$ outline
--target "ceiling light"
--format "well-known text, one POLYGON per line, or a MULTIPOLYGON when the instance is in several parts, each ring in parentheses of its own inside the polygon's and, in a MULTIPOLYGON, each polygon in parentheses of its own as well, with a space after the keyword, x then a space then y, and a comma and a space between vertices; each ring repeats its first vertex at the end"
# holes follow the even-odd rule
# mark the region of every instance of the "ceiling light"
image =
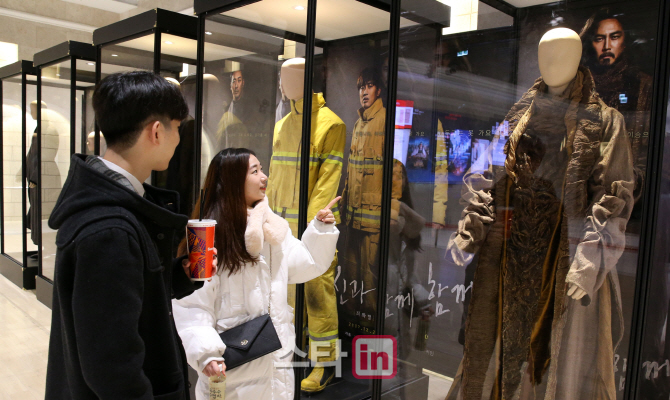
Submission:
POLYGON ((303 6, 299 5, 294 7, 295 10, 299 10, 300 11, 305 10, 305 7, 303 6))
POLYGON ((206 31, 205 34, 208 35, 212 35, 212 32, 206 31))
POLYGON ((170 45, 174 43, 170 41, 165 41, 164 43, 170 45))
POLYGON ((91 66, 95 65, 95 63, 89 62, 90 63, 86 63, 91 66))
POLYGON ((117 54, 113 54, 110 56, 114 57, 118 57, 118 55, 117 54))

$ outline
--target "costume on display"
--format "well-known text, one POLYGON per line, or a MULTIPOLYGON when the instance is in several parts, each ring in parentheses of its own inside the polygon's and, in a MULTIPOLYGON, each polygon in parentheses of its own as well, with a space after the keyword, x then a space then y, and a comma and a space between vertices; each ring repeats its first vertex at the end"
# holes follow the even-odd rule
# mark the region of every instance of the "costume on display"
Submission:
POLYGON ((33 243, 38 244, 37 232, 41 221, 40 215, 36 212, 36 208, 33 209, 37 202, 38 187, 37 184, 39 178, 38 169, 39 159, 38 154, 37 131, 37 127, 32 135, 31 144, 26 159, 26 176, 28 187, 28 197, 29 207, 26 218, 27 225, 31 231, 30 236, 33 243))
POLYGON ((505 167, 491 167, 487 174, 471 173, 465 176, 463 199, 466 204, 457 232, 452 235, 447 252, 458 265, 466 265, 476 251, 479 257, 466 324, 464 358, 448 399, 455 398, 460 389, 463 399, 518 398, 528 394, 544 399, 615 398, 613 359, 623 331, 620 296, 615 265, 623 251, 625 226, 633 205, 634 177, 631 152, 621 114, 604 104, 594 90, 594 82, 588 69, 580 67, 576 76, 560 97, 547 94, 547 84, 540 78, 506 116, 512 133, 507 146, 505 167), (583 290, 587 294, 579 301, 566 296, 566 282, 583 290), (571 248, 570 239, 580 242, 571 248))
MULTIPOLYGON (((287 65, 282 67, 282 81, 284 85, 293 84, 299 86, 284 89, 291 99, 291 112, 275 125, 267 191, 270 206, 273 211, 287 220, 295 236, 299 231, 298 223, 300 178, 300 158, 302 143, 303 100, 301 91, 304 64, 298 64, 297 69, 303 72, 298 74, 298 82, 285 76, 286 68, 295 69, 287 65)), ((311 219, 336 196, 341 176, 344 148, 346 141, 346 127, 343 121, 327 107, 322 93, 312 94, 312 116, 310 150, 307 218, 311 219)), ((314 361, 325 362, 334 361, 337 357, 338 322, 337 305, 334 284, 334 276, 337 265, 337 257, 335 257, 326 273, 306 283, 304 288, 310 344, 310 357, 315 358, 313 350, 318 350, 320 354, 329 353, 329 356, 321 356, 314 361)), ((301 384, 302 390, 312 392, 321 391, 328 382, 322 382, 323 368, 318 366, 301 384)), ((337 222, 339 222, 339 212, 333 209, 337 222)), ((296 59, 285 62, 294 66, 296 59)))
POLYGON ((226 347, 218 334, 269 312, 273 323, 282 345, 281 349, 226 372, 226 400, 267 399, 292 399, 294 395, 294 375, 291 363, 295 342, 295 333, 292 308, 286 302, 288 285, 307 282, 326 272, 331 264, 339 233, 334 224, 326 224, 315 219, 309 224, 300 241, 293 236, 286 221, 273 214, 266 199, 258 203, 249 213, 245 236, 246 248, 251 255, 259 258, 260 262, 244 265, 238 273, 230 274, 222 270, 200 290, 185 298, 173 301, 173 308, 176 326, 183 343, 189 365, 198 372, 199 379, 196 388, 196 400, 209 400, 208 378, 201 372, 210 361, 224 359, 226 347))
POLYGON ((166 189, 177 191, 180 196, 180 213, 186 215, 190 215, 195 202, 194 192, 191 188, 193 180, 195 164, 194 159, 195 155, 193 150, 195 139, 194 131, 195 127, 193 116, 189 116, 182 121, 179 127, 180 142, 175 149, 174 154, 169 163, 165 185, 166 189))

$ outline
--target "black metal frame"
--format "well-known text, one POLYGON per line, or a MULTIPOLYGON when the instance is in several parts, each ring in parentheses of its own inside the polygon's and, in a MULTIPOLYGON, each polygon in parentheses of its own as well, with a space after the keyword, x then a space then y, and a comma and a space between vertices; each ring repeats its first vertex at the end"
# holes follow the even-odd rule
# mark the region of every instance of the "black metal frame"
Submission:
MULTIPOLYGON (((157 8, 97 29, 93 33, 93 44, 96 50, 96 83, 101 80, 102 72, 102 48, 108 46, 124 42, 154 33, 153 72, 160 74, 161 60, 161 37, 162 33, 168 34, 194 40, 198 39, 198 18, 163 9, 157 8)), ((100 130, 96 122, 95 127, 95 147, 94 154, 100 155, 100 130)), ((152 181, 156 174, 152 173, 152 181)), ((199 122, 196 118, 196 127, 199 122)), ((198 79, 202 79, 199 73, 198 79)))
MULTIPOLYGON (((658 215, 658 198, 662 176, 654 172, 660 169, 663 159, 664 131, 670 79, 670 57, 667 50, 670 45, 670 28, 666 23, 670 18, 670 4, 661 1, 658 19, 658 35, 654 84, 651 137, 647 162, 646 188, 644 199, 634 304, 629 353, 624 399, 633 399, 637 393, 640 357, 643 344, 644 325, 649 301, 648 290, 651 273, 649 267, 654 251, 654 241, 658 215)), ((401 0, 357 0, 363 3, 390 12, 389 45, 389 69, 388 78, 385 154, 392 154, 394 133, 396 99, 398 50, 400 28, 399 23, 402 13, 401 0)), ((200 157, 203 106, 202 102, 204 62, 205 22, 214 15, 250 4, 261 0, 195 0, 194 6, 198 19, 198 54, 196 96, 196 160, 200 157)), ((392 157, 384 157, 383 174, 382 210, 380 236, 380 249, 379 276, 384 278, 378 281, 377 304, 384 304, 386 283, 385 277, 388 270, 388 251, 392 174, 392 157)), ((306 53, 304 109, 310 109, 311 97, 315 38, 314 34, 317 0, 309 0, 307 12, 307 33, 304 38, 306 53)), ((502 0, 480 0, 486 4, 513 17, 515 37, 519 40, 519 9, 502 0)), ((299 227, 306 226, 308 164, 301 163, 301 177, 299 227)), ((302 335, 304 291, 300 287, 296 295, 295 321, 297 326, 296 333, 302 335)), ((303 144, 309 141, 311 120, 306 113, 303 119, 303 144)), ((378 307, 376 318, 376 332, 383 332, 384 307, 378 307)), ((372 399, 381 399, 381 380, 373 381, 372 399)), ((300 398, 300 383, 302 370, 298 368, 296 372, 296 398, 300 398)), ((231 23, 251 28, 253 24, 231 18, 231 23)), ((301 157, 304 161, 309 156, 308 147, 301 148, 301 157)), ((200 170, 196 167, 195 182, 200 182, 200 170)), ((518 65, 519 52, 517 45, 515 65, 518 65)), ((301 336, 296 336, 297 344, 302 342, 301 336)))
MULTIPOLYGON (((8 79, 20 77, 21 81, 22 136, 22 221, 22 260, 17 260, 5 253, 4 216, 4 177, 0 175, 0 200, 2 200, 2 210, 0 210, 0 227, 2 234, 0 241, 0 273, 5 276, 21 288, 25 287, 27 282, 24 278, 28 272, 27 261, 27 229, 25 216, 27 213, 27 196, 26 173, 27 157, 26 153, 27 143, 27 123, 26 119, 27 107, 27 84, 37 84, 27 81, 27 75, 36 76, 36 72, 32 62, 21 60, 7 66, 0 68, 0 89, 4 89, 4 81, 8 79)), ((4 148, 4 124, 0 123, 0 148, 4 148)), ((4 102, 4 92, 0 90, 0 101, 4 102)), ((0 155, 4 156, 4 152, 0 151, 0 155)))
MULTIPOLYGON (((69 61, 70 65, 69 88, 70 96, 70 157, 76 152, 76 117, 77 113, 76 106, 76 91, 81 88, 77 87, 77 60, 96 62, 96 49, 90 44, 73 41, 68 41, 34 54, 34 65, 37 76, 37 103, 41 105, 42 97, 42 81, 41 77, 43 69, 58 64, 69 61)), ((43 250, 40 244, 38 251, 38 267, 36 287, 36 294, 38 299, 49 307, 51 304, 51 296, 53 289, 53 281, 43 275, 43 250)), ((38 106, 37 111, 37 151, 40 162, 38 166, 38 197, 36 209, 40 216, 42 215, 42 148, 42 133, 41 129, 42 107, 38 106)), ((40 225, 39 240, 42 244, 42 233, 40 225)))

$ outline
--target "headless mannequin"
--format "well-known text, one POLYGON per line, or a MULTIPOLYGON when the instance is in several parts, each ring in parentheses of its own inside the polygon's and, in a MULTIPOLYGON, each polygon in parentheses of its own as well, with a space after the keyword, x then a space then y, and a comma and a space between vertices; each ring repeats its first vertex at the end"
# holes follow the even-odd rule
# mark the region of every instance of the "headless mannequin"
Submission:
POLYGON ((304 97, 304 84, 305 62, 305 58, 294 58, 283 62, 281 69, 281 88, 285 96, 289 99, 294 101, 298 101, 304 97))
MULTIPOLYGON (((577 73, 582 51, 582 45, 579 35, 571 29, 563 28, 557 28, 551 30, 544 34, 539 43, 538 50, 538 59, 541 75, 548 88, 548 92, 556 97, 561 94, 575 77, 577 73)), ((587 293, 577 285, 570 282, 567 295, 575 300, 579 300, 587 293)))

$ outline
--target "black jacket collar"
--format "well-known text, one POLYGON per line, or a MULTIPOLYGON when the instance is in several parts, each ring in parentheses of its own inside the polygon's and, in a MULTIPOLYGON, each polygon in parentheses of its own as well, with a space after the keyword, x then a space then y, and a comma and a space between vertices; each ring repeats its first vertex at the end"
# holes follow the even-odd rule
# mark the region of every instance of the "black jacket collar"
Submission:
POLYGON ((179 205, 179 196, 177 192, 161 189, 145 184, 146 198, 142 197, 110 178, 96 171, 85 163, 86 155, 76 154, 72 156, 69 173, 65 184, 49 220, 49 226, 53 229, 58 229, 68 217, 94 207, 122 207, 137 216, 151 221, 157 225, 165 228, 182 229, 185 225, 188 218, 175 212, 179 205))

